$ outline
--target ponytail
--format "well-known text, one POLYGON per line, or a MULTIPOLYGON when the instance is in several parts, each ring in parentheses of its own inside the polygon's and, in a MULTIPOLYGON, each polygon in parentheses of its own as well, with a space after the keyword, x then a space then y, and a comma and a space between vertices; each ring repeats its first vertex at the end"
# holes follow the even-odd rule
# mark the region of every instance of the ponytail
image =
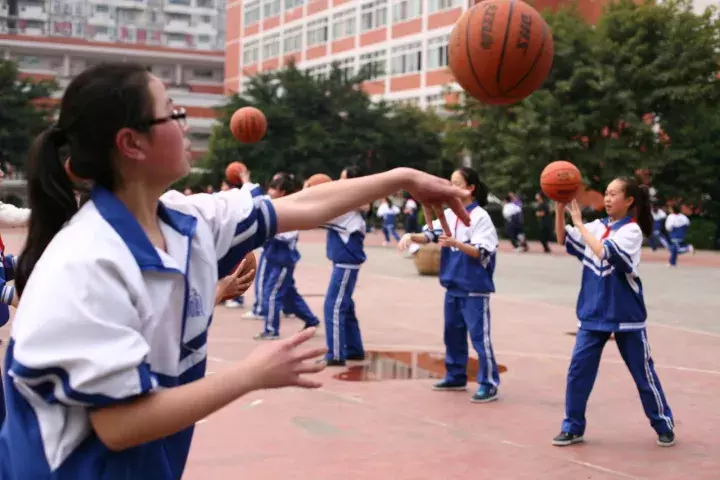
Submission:
POLYGON ((50 242, 63 226, 78 210, 72 183, 67 175, 59 153, 59 148, 67 142, 65 135, 55 126, 39 134, 31 148, 27 181, 28 187, 29 206, 31 210, 28 235, 23 252, 19 257, 15 278, 16 291, 21 295, 36 264, 50 242))
POLYGON ((645 185, 640 185, 638 189, 639 193, 635 200, 635 214, 636 220, 644 235, 649 238, 652 234, 653 230, 653 220, 651 208, 649 188, 645 185))
POLYGON ((640 227, 642 232, 647 237, 651 237, 653 230, 653 220, 651 208, 649 189, 646 185, 641 185, 635 178, 625 177, 619 177, 618 180, 624 183, 624 194, 626 198, 631 196, 634 200, 629 209, 629 213, 633 215, 636 221, 640 227))
POLYGON ((456 171, 460 173, 468 186, 474 186, 473 195, 474 198, 480 207, 485 207, 488 203, 488 196, 489 192, 486 184, 480 180, 479 174, 475 169, 468 167, 459 167, 456 171))

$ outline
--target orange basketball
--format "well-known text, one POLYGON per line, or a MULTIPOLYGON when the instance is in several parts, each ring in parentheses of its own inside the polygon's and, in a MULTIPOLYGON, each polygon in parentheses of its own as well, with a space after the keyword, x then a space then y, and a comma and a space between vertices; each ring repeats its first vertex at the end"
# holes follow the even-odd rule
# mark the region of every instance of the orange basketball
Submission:
POLYGON ((242 175, 247 171, 247 167, 241 162, 231 162, 226 168, 226 180, 232 185, 240 185, 243 183, 242 179, 242 175))
POLYGON ((309 187, 317 185, 324 183, 332 182, 332 178, 327 175, 322 173, 318 173, 311 176, 305 183, 305 187, 309 187))
POLYGON ((230 121, 230 130, 233 136, 240 141, 246 143, 254 143, 260 141, 264 136, 267 130, 267 121, 265 116, 259 109, 252 107, 242 107, 233 114, 230 121))
POLYGON ((555 161, 546 166, 542 172, 540 178, 541 188, 545 195, 558 202, 567 203, 573 200, 577 194, 582 184, 580 171, 571 163, 566 161, 555 161))
POLYGON ((486 0, 474 5, 461 16, 451 32, 449 43, 449 66, 458 84, 470 95, 482 103, 501 105, 515 103, 527 97, 541 86, 547 77, 552 65, 554 53, 552 33, 543 18, 534 8, 520 0, 486 0))
MULTIPOLYGON (((242 260, 247 260, 246 264, 241 272, 240 271, 239 277, 241 277, 247 273, 251 270, 254 270, 253 279, 257 271, 257 261, 255 256, 253 252, 249 252, 242 260)), ((229 296, 224 296, 221 301, 229 300, 233 298, 233 294, 229 296)), ((238 263, 231 273, 232 274, 239 265, 238 263)))

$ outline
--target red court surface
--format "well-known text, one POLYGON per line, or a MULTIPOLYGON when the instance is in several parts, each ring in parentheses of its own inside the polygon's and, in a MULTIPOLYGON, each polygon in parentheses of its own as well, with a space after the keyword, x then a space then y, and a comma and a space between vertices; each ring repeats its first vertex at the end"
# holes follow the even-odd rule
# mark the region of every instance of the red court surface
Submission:
MULTIPOLYGON (((606 345, 598 380, 590 400, 585 444, 562 448, 549 444, 559 430, 564 411, 564 385, 576 322, 572 301, 565 305, 499 291, 491 301, 494 349, 498 361, 509 369, 501 374, 500 401, 488 404, 471 404, 472 384, 467 392, 438 393, 431 390, 433 379, 345 381, 332 378, 348 369, 336 368, 323 371, 324 387, 313 391, 294 389, 254 392, 198 423, 185 480, 288 479, 318 480, 331 479, 510 479, 720 479, 720 334, 696 326, 693 306, 688 307, 680 326, 651 323, 648 332, 657 370, 676 419, 677 446, 665 449, 655 445, 656 436, 644 414, 633 382, 612 341, 606 345)), ((381 241, 375 234, 368 241, 368 264, 361 272, 354 298, 367 350, 434 352, 442 353, 442 290, 436 279, 406 274, 412 262, 374 246, 381 241)), ((218 307, 210 336, 208 369, 213 375, 227 369, 258 344, 251 337, 262 329, 261 321, 240 318, 245 310, 218 307)), ((323 297, 331 269, 324 260, 320 233, 304 232, 301 237, 302 259, 295 274, 299 290, 321 320, 323 297)), ((691 261, 711 267, 719 264, 720 257, 712 252, 682 257, 680 262, 711 282, 717 278, 716 268, 690 268, 691 261)), ((720 322, 720 312, 709 299, 693 299, 702 314, 720 322)), ((503 254, 536 269, 541 255, 517 256, 502 246, 503 254)), ((301 322, 291 317, 282 321, 281 334, 286 337, 300 328, 301 322)), ((671 294, 691 297, 694 285, 680 282, 671 294)), ((11 252, 19 247, 19 234, 3 234, 11 252)), ((578 273, 575 262, 557 258, 558 268, 578 273)), ((322 346, 325 337, 322 328, 310 343, 322 346)), ((663 268, 654 268, 653 275, 670 272, 663 268)), ((6 339, 10 332, 3 328, 0 337, 6 339)))

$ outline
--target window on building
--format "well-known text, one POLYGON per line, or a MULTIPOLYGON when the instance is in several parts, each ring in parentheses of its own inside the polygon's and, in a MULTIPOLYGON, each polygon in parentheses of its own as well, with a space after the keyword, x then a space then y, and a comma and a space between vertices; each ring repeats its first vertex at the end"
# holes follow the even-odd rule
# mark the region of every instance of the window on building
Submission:
POLYGON ((212 80, 214 77, 214 71, 211 69, 193 69, 193 78, 195 79, 208 80, 212 80))
POLYGON ((307 47, 310 47, 326 43, 328 39, 328 18, 326 17, 307 23, 307 47))
POLYGON ((263 4, 263 18, 267 18, 279 15, 280 11, 280 0, 266 0, 263 4))
POLYGON ((428 12, 431 13, 450 9, 460 5, 459 0, 428 0, 428 12))
POLYGON ((342 73, 344 78, 347 79, 353 76, 355 71, 355 57, 348 57, 343 59, 337 60, 333 62, 339 69, 342 73))
POLYGON ((446 104, 445 100, 445 96, 442 92, 438 94, 426 95, 426 104, 428 108, 440 109, 444 108, 446 104))
POLYGON ((422 16, 422 10, 423 0, 398 0, 393 5, 393 22, 401 22, 410 20, 422 16))
POLYGON ((329 64, 325 63, 326 64, 321 64, 310 67, 306 69, 306 73, 317 80, 321 80, 327 78, 329 71, 329 64))
POLYGON ((420 72, 422 67, 422 42, 413 42, 392 48, 391 55, 391 71, 392 75, 402 75, 420 72))
POLYGON ((285 9, 288 10, 296 8, 302 6, 304 2, 304 0, 284 0, 285 9))
POLYGON ((335 40, 347 37, 354 36, 356 32, 356 21, 357 9, 353 8, 343 12, 337 13, 333 15, 333 39, 335 40))
POLYGON ((374 1, 366 3, 361 6, 361 32, 364 32, 372 30, 385 26, 387 23, 387 0, 374 0, 374 1))
POLYGON ((245 4, 243 8, 244 12, 244 25, 246 26, 254 24, 260 21, 260 0, 254 0, 245 4))
POLYGON ((280 52, 279 49, 279 41, 280 37, 279 33, 277 34, 269 35, 263 39, 262 50, 262 59, 266 60, 278 57, 280 52))
POLYGON ((259 42, 257 41, 247 42, 243 47, 243 65, 246 66, 256 64, 259 60, 259 42))
POLYGON ((298 26, 289 29, 285 31, 283 41, 283 51, 285 54, 300 51, 302 50, 302 26, 298 26))
POLYGON ((432 38, 428 40, 427 65, 427 69, 436 69, 446 67, 448 64, 448 49, 449 35, 432 38))
POLYGON ((359 56, 359 64, 360 70, 367 74, 370 79, 377 79, 385 76, 387 71, 387 57, 386 50, 383 49, 372 52, 364 53, 359 56))

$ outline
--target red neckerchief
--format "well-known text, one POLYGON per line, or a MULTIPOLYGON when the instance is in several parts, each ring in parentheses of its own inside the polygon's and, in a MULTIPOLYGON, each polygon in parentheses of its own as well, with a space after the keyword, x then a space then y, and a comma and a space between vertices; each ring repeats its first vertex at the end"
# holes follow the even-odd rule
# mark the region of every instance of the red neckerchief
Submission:
POLYGON ((5 247, 1 234, 0 237, 0 263, 1 261, 4 265, 5 255, 5 247))
MULTIPOLYGON (((606 225, 606 229, 602 236, 601 235, 601 240, 605 240, 609 235, 612 229, 612 225, 613 225, 618 222, 616 221, 615 223, 606 225)), ((636 220, 633 216, 628 223, 636 223, 636 220)))

